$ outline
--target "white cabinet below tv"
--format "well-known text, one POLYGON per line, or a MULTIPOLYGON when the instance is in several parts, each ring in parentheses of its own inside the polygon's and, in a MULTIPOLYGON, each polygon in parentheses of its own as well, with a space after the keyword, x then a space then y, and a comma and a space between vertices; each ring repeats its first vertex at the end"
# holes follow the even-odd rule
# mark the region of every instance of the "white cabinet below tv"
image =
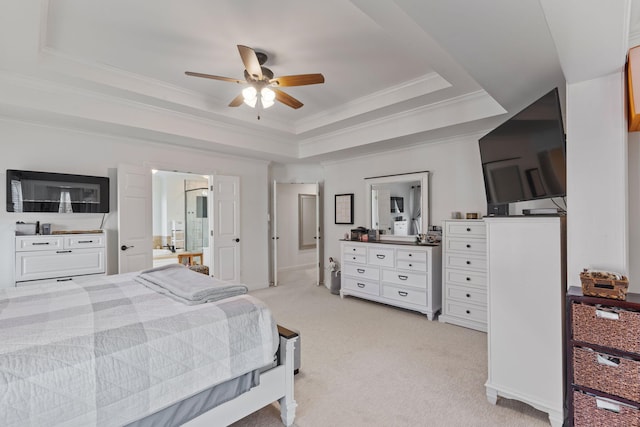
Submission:
POLYGON ((23 235, 15 237, 15 282, 17 286, 64 282, 78 276, 101 274, 106 274, 106 240, 104 232, 99 233, 47 235, 23 235))
POLYGON ((342 251, 341 296, 353 296, 420 312, 426 315, 429 320, 433 320, 435 315, 441 308, 441 246, 428 246, 413 244, 370 243, 353 241, 342 241, 342 251))

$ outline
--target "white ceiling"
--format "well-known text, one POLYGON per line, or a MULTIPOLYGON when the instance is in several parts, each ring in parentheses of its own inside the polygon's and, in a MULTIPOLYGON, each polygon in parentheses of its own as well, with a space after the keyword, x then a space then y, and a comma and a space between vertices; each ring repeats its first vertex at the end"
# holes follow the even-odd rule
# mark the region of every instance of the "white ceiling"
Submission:
POLYGON ((630 1, 585 6, 579 0, 490 0, 479 2, 464 0, 327 0, 323 1, 197 0, 11 0, 0 5, 0 47, 4 53, 0 63, 0 115, 261 158, 283 161, 314 161, 367 153, 488 131, 557 85, 564 94, 565 76, 569 82, 605 75, 624 64, 625 44, 639 20, 630 18, 630 1), (267 65, 276 76, 322 72, 326 80, 324 84, 282 89, 306 104, 296 111, 280 103, 262 112, 258 121, 255 110, 243 105, 235 109, 227 106, 243 87, 234 83, 185 76, 185 70, 242 79, 244 69, 236 47, 239 43, 269 54, 267 65))

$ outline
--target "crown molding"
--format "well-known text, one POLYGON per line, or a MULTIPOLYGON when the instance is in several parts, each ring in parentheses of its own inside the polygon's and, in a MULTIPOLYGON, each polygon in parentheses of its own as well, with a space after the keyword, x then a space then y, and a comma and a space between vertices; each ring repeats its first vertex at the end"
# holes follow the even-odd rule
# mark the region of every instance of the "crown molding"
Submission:
POLYGON ((346 119, 417 97, 429 94, 433 92, 451 87, 452 85, 436 72, 432 72, 423 76, 367 95, 305 119, 302 119, 296 122, 296 133, 300 134, 346 119))
POLYGON ((300 149, 299 157, 304 158, 327 153, 333 151, 365 145, 384 140, 432 130, 480 119, 504 114, 508 112, 501 106, 484 90, 480 90, 387 116, 381 119, 364 123, 301 141, 299 145, 300 149), (388 133, 395 130, 394 135, 388 133))

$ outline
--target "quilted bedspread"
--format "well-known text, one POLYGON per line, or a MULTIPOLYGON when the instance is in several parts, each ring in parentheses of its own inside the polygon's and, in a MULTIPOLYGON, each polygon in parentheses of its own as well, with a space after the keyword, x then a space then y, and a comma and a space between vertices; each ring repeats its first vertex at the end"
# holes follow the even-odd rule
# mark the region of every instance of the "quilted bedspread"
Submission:
POLYGON ((131 274, 80 279, 60 285, 36 286, 0 290, 0 426, 105 426, 122 425, 141 418, 214 385, 271 363, 278 346, 277 328, 269 310, 261 301, 246 294, 211 303, 188 306, 157 293, 134 281, 131 274))

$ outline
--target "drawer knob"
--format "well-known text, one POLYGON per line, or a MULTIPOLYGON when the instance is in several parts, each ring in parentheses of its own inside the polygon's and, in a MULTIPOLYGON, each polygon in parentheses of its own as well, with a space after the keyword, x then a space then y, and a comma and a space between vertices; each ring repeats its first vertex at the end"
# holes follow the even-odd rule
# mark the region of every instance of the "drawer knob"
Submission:
POLYGON ((471 263, 471 261, 467 260, 466 263, 468 265, 472 264, 471 263))
POLYGON ((363 283, 357 283, 357 286, 360 288, 364 288, 366 285, 363 283))
POLYGON ((356 260, 356 257, 354 255, 353 260, 356 260))
POLYGON ((408 256, 411 257, 412 255, 413 254, 409 253, 408 256))
POLYGON ((398 278, 401 280, 407 280, 408 278, 408 276, 404 275, 398 275, 398 278))
POLYGON ((366 271, 363 269, 357 269, 357 272, 361 274, 362 274, 366 271))
POLYGON ((471 246, 472 245, 468 244, 467 243, 466 248, 471 248, 471 246))
POLYGON ((466 277, 466 280, 469 281, 472 279, 470 277, 466 277))
POLYGON ((466 314, 470 314, 470 310, 466 310, 466 314))
POLYGON ((469 232, 472 230, 470 228, 466 228, 466 231, 469 232))
POLYGON ((381 254, 376 254, 376 257, 379 259, 384 259, 385 257, 385 255, 381 254))
POLYGON ((466 295, 467 298, 470 298, 471 296, 468 292, 466 295))
POLYGON ((398 291, 398 294, 403 297, 405 297, 409 294, 406 292, 402 291, 398 291))
POLYGON ((412 267, 412 264, 409 264, 409 267, 412 267))
POLYGON ((356 248, 351 249, 354 251, 356 251, 356 248))

